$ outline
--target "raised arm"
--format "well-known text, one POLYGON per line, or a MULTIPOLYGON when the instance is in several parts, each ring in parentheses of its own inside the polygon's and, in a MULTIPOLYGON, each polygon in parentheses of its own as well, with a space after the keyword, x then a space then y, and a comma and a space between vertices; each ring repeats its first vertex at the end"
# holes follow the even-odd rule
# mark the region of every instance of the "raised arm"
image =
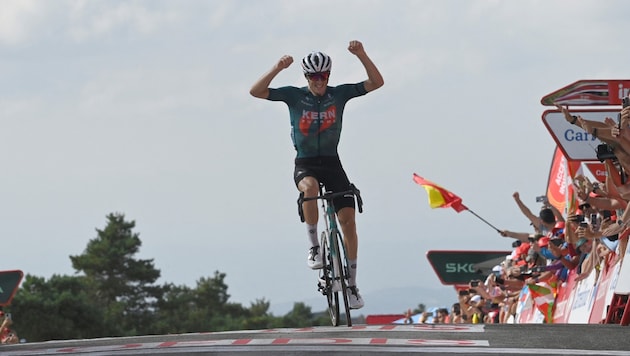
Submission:
POLYGON ((349 42, 348 50, 358 58, 363 65, 366 71, 368 78, 364 83, 365 89, 369 92, 379 88, 385 84, 383 78, 375 64, 372 61, 367 54, 361 42, 356 40, 354 40, 349 42))
POLYGON ((255 97, 264 99, 268 98, 269 94, 269 87, 272 80, 276 77, 278 73, 290 66, 293 62, 293 58, 288 55, 283 55, 279 60, 273 67, 254 83, 250 90, 250 94, 255 97))
POLYGON ((516 193, 513 193, 513 197, 518 206, 521 211, 530 221, 533 225, 536 230, 540 227, 541 223, 540 217, 533 214, 529 208, 521 201, 520 196, 518 192, 514 192, 516 193))

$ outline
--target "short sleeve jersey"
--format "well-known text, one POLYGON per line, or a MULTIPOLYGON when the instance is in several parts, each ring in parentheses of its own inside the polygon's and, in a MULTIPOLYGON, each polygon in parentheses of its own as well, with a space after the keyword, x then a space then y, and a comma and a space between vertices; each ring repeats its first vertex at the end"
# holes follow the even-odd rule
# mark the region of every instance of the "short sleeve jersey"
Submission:
POLYGON ((341 133, 343 112, 347 101, 355 97, 365 95, 367 92, 363 83, 345 84, 334 87, 328 87, 324 96, 314 96, 307 87, 300 88, 289 86, 269 89, 268 100, 285 102, 289 108, 291 128, 291 137, 297 153, 297 158, 302 158, 324 156, 338 156, 337 149, 341 133))

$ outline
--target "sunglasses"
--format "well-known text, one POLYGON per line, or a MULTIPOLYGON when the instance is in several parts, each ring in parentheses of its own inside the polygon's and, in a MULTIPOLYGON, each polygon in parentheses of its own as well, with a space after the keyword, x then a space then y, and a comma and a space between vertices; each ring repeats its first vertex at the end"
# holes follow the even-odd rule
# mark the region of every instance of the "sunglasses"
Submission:
POLYGON ((330 72, 320 72, 318 73, 310 73, 306 74, 306 77, 311 80, 315 81, 316 80, 320 80, 324 81, 328 80, 329 76, 330 76, 330 72))

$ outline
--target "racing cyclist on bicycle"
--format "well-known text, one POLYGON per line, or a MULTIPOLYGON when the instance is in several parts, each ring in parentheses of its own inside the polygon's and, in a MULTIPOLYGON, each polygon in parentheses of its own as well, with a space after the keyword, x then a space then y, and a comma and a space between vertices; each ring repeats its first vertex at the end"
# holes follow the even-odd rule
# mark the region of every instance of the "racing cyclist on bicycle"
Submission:
MULTIPOLYGON (((359 59, 367 73, 367 80, 358 83, 335 86, 327 86, 331 70, 331 57, 321 52, 312 52, 304 57, 301 64, 308 86, 299 88, 291 86, 269 88, 272 80, 283 70, 289 67, 294 61, 290 55, 283 55, 276 64, 255 83, 249 91, 252 96, 273 101, 281 101, 286 103, 289 109, 291 126, 291 137, 297 153, 295 161, 294 180, 299 191, 304 193, 304 197, 316 197, 319 192, 319 182, 323 183, 328 191, 344 191, 349 189, 350 183, 340 161, 337 149, 341 134, 343 110, 348 100, 365 94, 381 87, 385 83, 378 69, 366 53, 361 42, 354 40, 349 42, 348 50, 359 59)), ((334 204, 346 247, 350 269, 348 283, 350 308, 357 309, 363 307, 364 303, 356 285, 358 246, 355 218, 355 201, 353 196, 344 196, 334 200, 334 204)), ((311 245, 307 260, 308 266, 313 269, 321 269, 323 264, 317 230, 319 213, 316 200, 310 200, 303 203, 304 216, 308 235, 311 245)))

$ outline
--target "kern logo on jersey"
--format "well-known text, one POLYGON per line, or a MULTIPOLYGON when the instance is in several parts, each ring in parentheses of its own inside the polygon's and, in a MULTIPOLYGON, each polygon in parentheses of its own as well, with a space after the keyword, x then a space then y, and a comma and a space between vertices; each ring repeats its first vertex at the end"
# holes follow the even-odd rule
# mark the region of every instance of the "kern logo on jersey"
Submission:
POLYGON ((319 129, 315 132, 311 133, 313 134, 322 132, 326 130, 332 126, 336 121, 336 106, 333 105, 323 112, 319 112, 309 111, 304 110, 302 116, 299 121, 299 130, 304 136, 308 136, 311 131, 311 126, 315 123, 319 129))

